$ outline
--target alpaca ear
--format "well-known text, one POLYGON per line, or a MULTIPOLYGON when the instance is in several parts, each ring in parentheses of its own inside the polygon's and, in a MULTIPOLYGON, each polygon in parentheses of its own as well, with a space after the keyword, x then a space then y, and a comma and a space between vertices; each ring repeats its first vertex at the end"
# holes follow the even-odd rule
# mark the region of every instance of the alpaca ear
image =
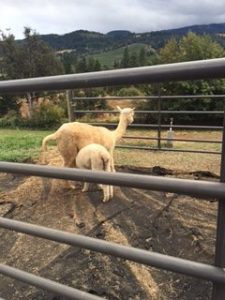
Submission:
POLYGON ((120 113, 122 110, 118 105, 117 107, 117 108, 119 111, 120 113))

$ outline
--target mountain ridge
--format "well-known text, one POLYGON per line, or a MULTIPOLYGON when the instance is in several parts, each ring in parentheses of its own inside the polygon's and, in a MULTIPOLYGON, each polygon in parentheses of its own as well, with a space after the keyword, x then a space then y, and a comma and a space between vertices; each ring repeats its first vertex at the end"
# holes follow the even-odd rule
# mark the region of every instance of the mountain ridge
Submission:
POLYGON ((194 25, 170 29, 137 33, 127 30, 113 30, 106 33, 102 33, 94 31, 82 30, 82 29, 66 33, 61 35, 59 34, 48 34, 40 35, 40 38, 56 51, 67 49, 73 49, 79 53, 91 53, 113 49, 125 46, 134 43, 145 43, 151 45, 152 48, 158 49, 164 46, 165 43, 172 37, 179 38, 191 31, 197 34, 206 34, 210 35, 225 47, 225 40, 223 35, 225 35, 225 23, 211 23, 213 24, 194 25))

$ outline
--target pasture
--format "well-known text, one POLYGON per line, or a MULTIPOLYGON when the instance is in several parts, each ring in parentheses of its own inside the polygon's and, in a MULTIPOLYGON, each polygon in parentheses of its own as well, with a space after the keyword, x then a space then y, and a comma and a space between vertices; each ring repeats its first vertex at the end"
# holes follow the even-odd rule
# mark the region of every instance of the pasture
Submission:
MULTIPOLYGON (((115 60, 116 61, 118 62, 122 60, 125 48, 128 48, 131 54, 136 53, 137 55, 144 46, 146 49, 146 44, 138 43, 134 43, 136 44, 132 44, 126 47, 122 47, 108 51, 103 51, 105 52, 97 53, 90 56, 96 59, 98 59, 101 64, 112 68, 114 64, 115 60)), ((152 51, 152 47, 148 47, 147 51, 152 51)), ((149 54, 148 56, 148 60, 150 60, 151 56, 149 54)))
MULTIPOLYGON (((157 166, 169 169, 188 172, 199 171, 207 171, 219 175, 220 169, 220 155, 174 152, 153 151, 141 150, 135 150, 116 148, 115 155, 115 163, 120 166, 125 165, 150 168, 157 166)), ((40 149, 42 138, 54 131, 36 130, 24 130, 0 129, 0 160, 16 162, 24 162, 29 161, 38 162, 40 154, 40 149)), ((216 140, 221 141, 222 137, 222 133, 218 131, 186 131, 176 130, 174 138, 216 140)), ((201 143, 187 142, 174 142, 174 149, 186 149, 212 151, 220 151, 222 145, 218 144, 201 143)), ((123 138, 119 144, 122 145, 133 145, 153 147, 156 145, 156 141, 129 139, 123 138)), ((140 130, 128 129, 126 136, 157 137, 157 132, 153 130, 140 130)), ((162 138, 166 138, 166 130, 162 134, 162 138)), ((53 142, 49 144, 55 147, 53 142)), ((163 141, 161 146, 164 146, 163 141)))

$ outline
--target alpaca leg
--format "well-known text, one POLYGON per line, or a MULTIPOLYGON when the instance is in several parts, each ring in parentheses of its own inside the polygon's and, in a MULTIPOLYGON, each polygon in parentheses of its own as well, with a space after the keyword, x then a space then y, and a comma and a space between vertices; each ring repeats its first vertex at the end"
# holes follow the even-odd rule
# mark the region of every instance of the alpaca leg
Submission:
POLYGON ((103 196, 104 194, 103 202, 106 202, 110 200, 110 186, 108 185, 103 185, 103 196))
POLYGON ((111 156, 111 160, 110 171, 112 172, 116 172, 114 162, 113 156, 111 156))
POLYGON ((89 189, 90 183, 86 182, 85 182, 83 187, 82 192, 87 192, 89 189))
POLYGON ((113 197, 113 187, 111 184, 109 187, 109 199, 112 199, 113 197))
MULTIPOLYGON (((108 185, 104 185, 103 188, 104 188, 103 191, 104 195, 103 202, 106 202, 110 200, 111 198, 111 187, 113 186, 108 185)), ((108 161, 106 167, 105 171, 109 172, 107 173, 111 172, 111 165, 110 161, 108 161)))
MULTIPOLYGON (((67 168, 73 168, 75 166, 75 162, 74 159, 69 159, 65 160, 64 158, 64 162, 63 166, 67 168)), ((74 184, 70 183, 72 182, 68 180, 65 180, 65 188, 71 189, 75 189, 75 188, 74 184)))
MULTIPOLYGON (((110 172, 116 172, 114 165, 114 162, 112 157, 111 159, 110 172)), ((113 185, 109 186, 109 195, 110 199, 113 198, 113 186, 111 186, 113 185)))
MULTIPOLYGON (((72 139, 68 139, 68 137, 62 135, 58 142, 58 149, 63 159, 63 167, 70 168, 76 167, 75 166, 75 161, 78 151, 74 146, 74 142, 72 139)), ((75 188, 73 184, 68 180, 66 180, 65 183, 65 187, 74 189, 75 188)))
MULTIPOLYGON (((101 159, 96 159, 96 157, 93 157, 91 161, 91 169, 95 171, 102 171, 104 170, 104 166, 101 159)), ((103 192, 103 202, 105 202, 109 200, 109 194, 107 190, 107 186, 102 184, 98 184, 98 186, 103 192)))
POLYGON ((46 156, 46 151, 42 150, 41 151, 40 163, 45 165, 49 163, 48 162, 46 156))
POLYGON ((97 184, 98 187, 102 190, 103 190, 103 185, 101 184, 97 184))

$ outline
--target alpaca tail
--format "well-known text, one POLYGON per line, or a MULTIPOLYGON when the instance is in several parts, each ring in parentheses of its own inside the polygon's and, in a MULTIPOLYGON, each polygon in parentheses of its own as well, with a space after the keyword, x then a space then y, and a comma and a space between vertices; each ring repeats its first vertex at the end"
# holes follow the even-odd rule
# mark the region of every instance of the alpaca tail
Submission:
POLYGON ((41 149, 42 155, 41 162, 44 164, 48 163, 46 161, 46 157, 45 153, 47 150, 47 145, 48 141, 52 140, 56 140, 57 138, 57 137, 56 133, 52 133, 54 134, 51 134, 47 136, 43 139, 41 149))
POLYGON ((47 145, 48 141, 52 140, 56 140, 57 138, 56 133, 52 133, 54 134, 51 134, 45 137, 42 142, 42 149, 41 147, 42 151, 47 151, 47 145))

